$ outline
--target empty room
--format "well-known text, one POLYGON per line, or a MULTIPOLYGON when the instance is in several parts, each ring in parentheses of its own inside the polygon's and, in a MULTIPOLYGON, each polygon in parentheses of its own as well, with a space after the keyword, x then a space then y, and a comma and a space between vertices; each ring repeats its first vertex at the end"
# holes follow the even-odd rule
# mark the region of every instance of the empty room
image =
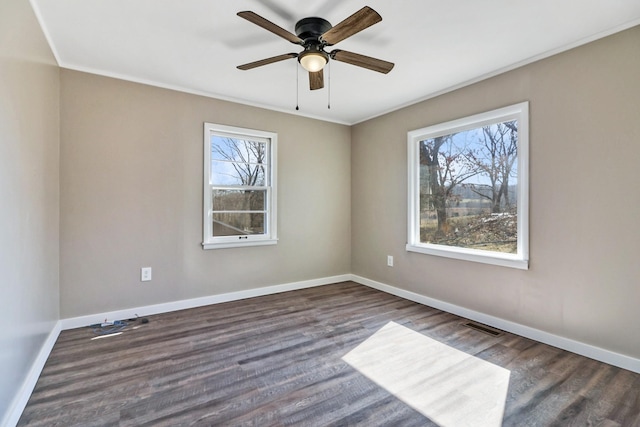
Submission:
POLYGON ((640 426, 640 225, 640 1, 624 0, 510 2, 501 0, 366 2, 267 0, 165 2, 134 0, 2 0, 0 8, 0 310, 6 322, 0 333, 0 426, 482 426, 640 426))

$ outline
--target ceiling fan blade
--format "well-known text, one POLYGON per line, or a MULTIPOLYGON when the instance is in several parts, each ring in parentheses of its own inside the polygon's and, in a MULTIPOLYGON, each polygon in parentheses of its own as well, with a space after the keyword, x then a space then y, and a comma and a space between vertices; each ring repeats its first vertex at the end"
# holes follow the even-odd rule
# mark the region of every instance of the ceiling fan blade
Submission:
POLYGON ((394 66, 394 64, 390 62, 343 50, 335 50, 330 53, 330 57, 335 60, 341 62, 349 63, 349 64, 365 68, 382 73, 386 74, 392 70, 394 66))
POLYGON ((237 15, 269 31, 293 43, 298 44, 304 44, 304 41, 297 36, 255 13, 251 11, 242 11, 237 13, 237 15))
POLYGON ((310 90, 315 90, 320 89, 324 87, 323 70, 321 70, 317 72, 309 72, 309 76, 310 90))
POLYGON ((382 18, 376 11, 369 7, 366 6, 361 9, 341 22, 324 33, 321 37, 327 45, 333 45, 369 27, 382 20, 382 18))
POLYGON ((237 66, 238 69, 243 70, 247 70, 269 64, 293 58, 295 58, 299 55, 295 53, 290 53, 286 54, 280 55, 274 57, 268 58, 261 60, 237 66))

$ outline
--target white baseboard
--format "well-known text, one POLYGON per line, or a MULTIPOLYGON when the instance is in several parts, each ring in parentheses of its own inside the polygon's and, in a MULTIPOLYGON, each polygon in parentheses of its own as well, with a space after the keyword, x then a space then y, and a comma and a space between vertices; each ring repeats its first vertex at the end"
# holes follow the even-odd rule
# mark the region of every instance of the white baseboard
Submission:
POLYGON ((133 318, 138 314, 140 317, 186 309, 227 302, 267 295, 319 286, 352 280, 350 274, 341 275, 266 287, 209 296, 139 307, 83 316, 64 319, 61 321, 63 330, 78 328, 102 322, 107 319, 112 321, 133 318))
POLYGON ((356 275, 351 275, 351 280, 357 283, 425 305, 435 308, 472 320, 509 332, 568 351, 618 367, 640 374, 640 359, 635 358, 617 353, 567 338, 556 335, 513 322, 428 297, 356 275))
POLYGON ((34 389, 38 379, 58 337, 61 331, 61 321, 57 321, 52 330, 47 337, 21 386, 10 405, 4 417, 0 422, 0 426, 16 426, 23 412, 34 389))

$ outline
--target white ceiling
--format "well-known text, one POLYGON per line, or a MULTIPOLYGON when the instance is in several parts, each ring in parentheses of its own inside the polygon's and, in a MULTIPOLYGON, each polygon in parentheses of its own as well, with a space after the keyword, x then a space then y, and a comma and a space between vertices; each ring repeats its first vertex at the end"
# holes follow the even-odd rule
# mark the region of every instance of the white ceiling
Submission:
POLYGON ((284 0, 31 0, 61 67, 90 72, 347 124, 353 124, 607 35, 640 24, 640 0, 398 0, 394 1, 284 0), (251 10, 291 32, 299 18, 321 16, 334 25, 366 5, 374 9, 384 18, 381 22, 339 43, 334 47, 394 62, 396 67, 386 75, 335 61, 325 73, 325 89, 310 92, 306 75, 295 60, 288 60, 245 71, 236 70, 237 65, 289 52, 299 52, 299 47, 237 16, 238 11, 251 10), (299 111, 295 112, 297 69, 299 73, 299 111), (327 108, 330 93, 331 109, 327 108))

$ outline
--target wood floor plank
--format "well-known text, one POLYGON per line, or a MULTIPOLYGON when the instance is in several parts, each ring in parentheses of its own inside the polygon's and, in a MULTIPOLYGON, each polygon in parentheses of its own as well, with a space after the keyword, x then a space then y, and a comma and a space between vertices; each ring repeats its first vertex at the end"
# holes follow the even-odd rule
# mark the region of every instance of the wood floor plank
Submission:
MULTIPOLYGON (((147 324, 132 320, 120 335, 97 339, 91 327, 62 331, 53 349, 18 425, 23 426, 300 426, 434 426, 439 425, 342 359, 391 322, 469 356, 468 362, 478 359, 509 371, 502 426, 640 426, 640 375, 508 333, 493 336, 462 326, 466 319, 350 282, 330 285, 151 316, 147 324)), ((473 363, 462 363, 438 375, 438 382, 455 377, 461 394, 474 386, 473 363)), ((469 397, 452 395, 440 404, 452 411, 469 397)), ((405 378, 407 388, 421 383, 405 378)))

